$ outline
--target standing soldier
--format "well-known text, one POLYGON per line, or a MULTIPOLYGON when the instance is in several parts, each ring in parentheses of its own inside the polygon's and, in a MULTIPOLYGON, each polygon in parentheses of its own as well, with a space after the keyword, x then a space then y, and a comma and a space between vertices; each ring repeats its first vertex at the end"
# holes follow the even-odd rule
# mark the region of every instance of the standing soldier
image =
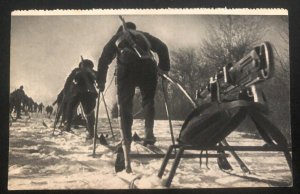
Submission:
POLYGON ((38 113, 42 113, 44 107, 43 103, 40 103, 38 106, 38 113))
POLYGON ((38 110, 38 105, 35 101, 34 104, 34 112, 36 112, 37 114, 38 110))
POLYGON ((10 102, 11 112, 14 106, 15 110, 16 114, 17 112, 17 119, 21 119, 21 107, 22 109, 21 103, 24 103, 25 93, 23 89, 23 86, 20 86, 20 88, 11 93, 10 98, 10 102))
POLYGON ((123 19, 123 26, 120 26, 116 33, 109 41, 104 48, 98 64, 98 86, 101 92, 105 87, 108 66, 116 56, 117 58, 117 89, 119 108, 121 120, 121 130, 124 135, 123 140, 125 144, 127 151, 130 151, 130 146, 132 139, 132 128, 133 118, 132 114, 133 104, 133 99, 135 92, 135 88, 139 86, 142 97, 142 104, 145 115, 145 132, 144 145, 148 144, 153 145, 156 141, 153 131, 155 110, 154 109, 154 100, 157 81, 157 71, 168 72, 170 68, 170 63, 168 49, 166 45, 159 39, 145 32, 136 30, 136 25, 131 22, 124 23, 123 19), (151 51, 157 53, 159 59, 158 68, 151 51))
POLYGON ((96 73, 93 69, 94 65, 92 61, 87 59, 83 59, 79 64, 79 67, 74 69, 68 77, 63 90, 64 94, 64 100, 66 103, 66 117, 67 121, 66 125, 64 129, 66 131, 71 131, 71 126, 73 118, 73 113, 80 103, 82 104, 83 111, 86 117, 87 125, 87 130, 88 134, 87 139, 91 139, 95 136, 93 132, 95 121, 95 115, 94 111, 96 103, 97 93, 96 89, 94 85, 96 78, 96 73))

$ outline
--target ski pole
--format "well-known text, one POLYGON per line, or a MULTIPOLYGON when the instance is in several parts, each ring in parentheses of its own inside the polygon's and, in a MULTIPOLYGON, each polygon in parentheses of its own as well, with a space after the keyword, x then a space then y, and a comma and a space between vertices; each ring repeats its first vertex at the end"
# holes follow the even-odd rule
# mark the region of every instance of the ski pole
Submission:
POLYGON ((81 101, 80 103, 80 109, 83 116, 86 121, 87 124, 87 118, 84 112, 81 101))
POLYGON ((197 108, 197 104, 193 99, 183 87, 177 82, 167 75, 163 73, 159 73, 159 74, 161 77, 166 79, 173 84, 178 87, 187 98, 190 102, 194 108, 197 108))
POLYGON ((124 156, 125 169, 127 173, 131 173, 132 172, 130 159, 126 144, 127 143, 129 143, 125 141, 126 138, 124 132, 122 128, 121 122, 120 107, 118 100, 117 98, 118 114, 118 121, 120 129, 121 137, 122 138, 121 145, 123 150, 124 156))
POLYGON ((98 97, 97 95, 98 100, 97 103, 96 118, 94 129, 94 133, 93 144, 93 157, 95 157, 96 146, 97 136, 97 132, 98 116, 99 110, 100 98, 100 94, 101 92, 99 88, 98 97))
POLYGON ((107 107, 106 101, 105 100, 104 95, 102 92, 102 97, 104 104, 106 112, 110 127, 113 139, 115 140, 114 134, 113 131, 111 122, 109 114, 107 107))
MULTIPOLYGON (((169 107, 167 97, 166 91, 164 87, 164 78, 162 77, 162 87, 165 103, 164 102, 165 106, 166 112, 168 118, 170 130, 171 138, 173 146, 175 145, 175 141, 173 131, 172 123, 169 112, 169 107)), ((175 152, 176 154, 176 150, 175 148, 175 152)))
POLYGON ((60 114, 60 113, 62 106, 63 103, 62 103, 57 107, 57 111, 55 117, 53 129, 52 135, 54 135, 54 134, 56 127, 57 124, 59 120, 60 114))
MULTIPOLYGON (((125 141, 125 137, 126 139, 124 132, 122 128, 121 121, 120 104, 119 105, 118 91, 116 94, 117 103, 118 117, 118 121, 120 130, 121 138, 121 147, 123 151, 124 155, 124 163, 125 169, 127 173, 131 173, 132 172, 130 159, 128 151, 126 148, 126 143, 129 143, 125 141)), ((115 85, 118 86, 117 73, 118 72, 117 70, 118 66, 116 66, 115 73, 114 72, 115 80, 115 85)), ((116 162, 115 165, 116 167, 116 162)))

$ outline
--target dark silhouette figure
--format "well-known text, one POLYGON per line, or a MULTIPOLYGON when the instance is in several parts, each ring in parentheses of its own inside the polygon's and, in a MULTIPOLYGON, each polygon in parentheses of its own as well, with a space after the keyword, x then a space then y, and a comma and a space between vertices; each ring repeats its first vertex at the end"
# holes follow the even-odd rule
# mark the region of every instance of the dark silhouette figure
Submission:
POLYGON ((170 63, 168 49, 166 45, 162 41, 148 33, 136 30, 136 25, 130 22, 120 27, 117 32, 109 41, 104 48, 98 64, 98 85, 100 90, 103 91, 105 87, 107 73, 108 67, 115 57, 117 58, 117 89, 119 108, 119 112, 121 119, 121 128, 124 135, 124 140, 130 150, 130 146, 132 139, 131 129, 133 121, 132 111, 133 107, 133 99, 135 92, 135 88, 139 87, 142 97, 142 105, 144 110, 145 120, 145 137, 144 144, 154 144, 156 140, 153 131, 155 110, 154 109, 154 100, 157 81, 157 71, 169 72, 170 67, 170 63), (158 66, 151 52, 152 51, 158 55, 159 61, 158 66))
POLYGON ((38 113, 42 113, 43 111, 44 106, 43 103, 40 103, 38 106, 38 113))
POLYGON ((96 104, 97 92, 94 84, 96 80, 96 73, 93 69, 94 65, 92 61, 86 59, 79 62, 79 67, 74 69, 68 77, 65 84, 63 91, 63 102, 66 102, 66 116, 67 122, 64 130, 69 131, 71 130, 71 125, 74 117, 74 113, 81 102, 83 111, 85 115, 87 124, 87 130, 88 134, 87 139, 93 138, 94 132, 93 134, 95 120, 95 116, 94 109, 96 104))
POLYGON ((45 110, 46 110, 47 115, 50 117, 51 116, 53 111, 53 107, 49 105, 48 105, 45 110))
POLYGON ((33 105, 33 110, 34 112, 38 112, 38 105, 35 101, 33 105))
POLYGON ((23 89, 23 86, 20 86, 20 88, 14 91, 10 94, 10 113, 14 110, 17 114, 17 119, 21 118, 21 115, 22 103, 24 103, 25 95, 25 93, 23 89))

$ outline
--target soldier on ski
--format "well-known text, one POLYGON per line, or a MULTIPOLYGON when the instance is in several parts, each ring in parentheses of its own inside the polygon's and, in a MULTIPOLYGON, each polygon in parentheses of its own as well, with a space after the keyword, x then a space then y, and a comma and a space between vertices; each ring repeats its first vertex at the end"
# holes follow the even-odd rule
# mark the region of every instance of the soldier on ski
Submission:
POLYGON ((142 97, 142 104, 145 115, 145 132, 144 145, 150 144, 153 145, 156 141, 153 131, 155 110, 154 109, 154 100, 157 81, 157 71, 168 72, 170 68, 170 60, 167 46, 159 39, 153 36, 148 33, 136 30, 136 25, 130 21, 120 26, 116 33, 105 46, 98 63, 98 75, 97 80, 100 91, 103 91, 105 87, 107 72, 109 64, 117 57, 117 67, 116 71, 117 77, 117 89, 119 108, 121 120, 121 130, 124 135, 123 140, 127 146, 129 152, 132 139, 132 128, 133 118, 132 114, 133 104, 133 99, 135 92, 135 88, 139 87, 142 97), (158 56, 159 60, 157 65, 151 51, 155 52, 158 56))
POLYGON ((38 105, 35 101, 34 103, 34 109, 33 107, 34 111, 34 112, 38 112, 38 105))
POLYGON ((17 119, 20 119, 21 117, 21 107, 22 109, 21 103, 24 103, 25 93, 23 89, 23 86, 19 86, 21 87, 10 94, 10 111, 12 111, 14 109, 17 114, 17 119))
POLYGON ((83 59, 79 64, 79 67, 75 68, 68 77, 64 86, 63 92, 64 94, 64 100, 66 103, 66 117, 67 121, 66 125, 64 129, 66 131, 71 131, 71 125, 72 123, 74 110, 76 110, 80 102, 84 113, 86 117, 87 125, 87 133, 88 131, 87 139, 90 139, 94 137, 93 129, 94 129, 95 118, 95 114, 94 109, 96 104, 97 92, 94 84, 96 80, 96 73, 93 69, 94 65, 92 61, 87 59, 83 59))
POLYGON ((50 117, 51 116, 53 111, 53 107, 49 105, 48 105, 45 110, 46 110, 47 115, 50 117))
POLYGON ((43 103, 40 103, 38 106, 38 113, 42 113, 44 107, 43 103))

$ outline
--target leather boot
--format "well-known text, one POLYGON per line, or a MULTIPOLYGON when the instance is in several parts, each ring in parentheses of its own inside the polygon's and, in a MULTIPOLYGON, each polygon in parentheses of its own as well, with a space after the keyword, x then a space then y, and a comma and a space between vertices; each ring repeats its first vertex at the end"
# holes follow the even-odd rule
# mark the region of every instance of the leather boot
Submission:
POLYGON ((153 133, 153 128, 149 128, 147 129, 146 127, 145 132, 145 136, 143 144, 145 146, 150 145, 154 145, 156 141, 156 139, 153 133))

